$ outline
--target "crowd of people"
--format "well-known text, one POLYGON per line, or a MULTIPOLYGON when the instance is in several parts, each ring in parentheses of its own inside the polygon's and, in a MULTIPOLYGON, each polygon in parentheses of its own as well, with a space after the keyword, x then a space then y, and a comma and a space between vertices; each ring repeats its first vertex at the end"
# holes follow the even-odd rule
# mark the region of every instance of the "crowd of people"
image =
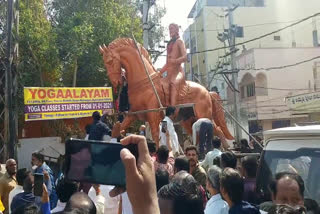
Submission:
MULTIPOLYGON (((304 198, 304 181, 299 175, 291 172, 282 172, 277 174, 269 185, 272 198, 268 201, 263 201, 256 189, 256 177, 258 166, 258 159, 253 156, 248 156, 238 159, 233 151, 224 149, 220 140, 211 136, 209 121, 203 120, 195 127, 194 136, 195 141, 189 145, 183 150, 178 141, 171 118, 174 113, 174 108, 169 107, 166 114, 167 128, 161 131, 159 149, 155 143, 145 138, 145 127, 140 127, 138 135, 130 135, 126 137, 116 136, 120 141, 122 145, 137 144, 139 156, 135 157, 128 149, 122 149, 120 155, 125 168, 126 176, 126 188, 95 184, 80 183, 68 180, 62 171, 59 175, 55 175, 45 161, 44 155, 38 152, 32 154, 32 170, 22 169, 17 170, 18 165, 14 159, 7 160, 5 166, 6 170, 5 174, 0 174, 0 210, 5 214, 61 213, 70 214, 149 214, 240 214, 289 213, 287 214, 303 213, 318 214, 320 209, 314 200, 304 198), (35 196, 33 191, 34 183, 34 173, 43 174, 44 179, 42 196, 35 196), (206 137, 199 137, 205 133, 206 137)), ((87 130, 87 139, 102 140, 107 136, 112 137, 111 127, 101 121, 99 113, 93 113, 93 123, 87 130)))

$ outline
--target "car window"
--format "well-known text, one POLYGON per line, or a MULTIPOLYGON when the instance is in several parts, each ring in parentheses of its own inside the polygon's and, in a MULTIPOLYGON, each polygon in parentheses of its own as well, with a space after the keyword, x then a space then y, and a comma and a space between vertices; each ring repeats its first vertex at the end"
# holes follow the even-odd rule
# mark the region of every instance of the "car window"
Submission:
POLYGON ((287 172, 298 173, 305 181, 308 177, 308 175, 311 161, 311 157, 307 156, 301 156, 293 159, 285 159, 279 158, 281 159, 276 159, 272 160, 272 165, 276 165, 272 168, 275 168, 275 170, 271 170, 276 173, 283 172, 287 172))
POLYGON ((318 181, 320 174, 319 166, 320 164, 320 153, 315 149, 306 148, 302 148, 295 151, 264 151, 262 156, 260 170, 261 174, 258 174, 257 183, 257 187, 259 191, 265 193, 269 191, 268 187, 271 180, 277 173, 282 172, 290 172, 297 173, 301 176, 304 181, 305 185, 305 198, 310 198, 320 203, 320 184, 318 181))

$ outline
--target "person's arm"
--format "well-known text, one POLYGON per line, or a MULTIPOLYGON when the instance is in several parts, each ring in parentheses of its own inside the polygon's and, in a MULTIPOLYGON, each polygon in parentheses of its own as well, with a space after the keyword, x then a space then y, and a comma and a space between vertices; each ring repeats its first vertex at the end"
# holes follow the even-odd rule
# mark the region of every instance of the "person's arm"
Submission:
POLYGON ((122 214, 122 196, 120 196, 120 200, 118 210, 118 214, 122 214))
POLYGON ((208 153, 205 157, 205 158, 201 163, 200 161, 200 166, 206 169, 207 168, 209 164, 209 159, 208 161, 209 157, 208 159, 208 153))
POLYGON ((112 134, 112 133, 111 129, 107 126, 108 125, 102 122, 102 126, 103 132, 104 135, 108 135, 111 136, 112 134))
POLYGON ((95 189, 96 193, 96 200, 95 204, 97 212, 95 213, 100 214, 104 214, 104 209, 105 199, 103 195, 101 194, 100 185, 96 184, 94 184, 93 187, 95 189))
POLYGON ((51 214, 50 205, 49 194, 47 188, 45 184, 43 184, 43 191, 41 199, 41 210, 43 214, 51 214))
POLYGON ((170 135, 168 129, 166 131, 166 144, 169 151, 170 152, 172 152, 172 148, 170 135))
POLYGON ((10 190, 8 201, 9 214, 10 212, 11 214, 11 205, 13 197, 13 192, 14 188, 11 192, 10 190))
POLYGON ((166 63, 162 68, 162 70, 161 68, 159 72, 160 74, 161 75, 165 72, 167 71, 168 65, 168 61, 169 59, 167 54, 166 63))
POLYGON ((197 132, 196 137, 196 146, 198 146, 200 142, 200 137, 199 132, 197 132))
POLYGON ((161 76, 163 73, 167 71, 167 66, 168 68, 167 62, 159 72, 161 76))
MULTIPOLYGON (((138 147, 139 156, 137 162, 134 155, 126 148, 122 149, 120 155, 125 167, 126 175, 126 187, 129 199, 131 203, 134 214, 160 214, 160 209, 159 209, 157 193, 156 189, 155 174, 153 164, 150 157, 147 144, 145 137, 136 135, 131 135, 121 140, 122 145, 136 144, 138 147)), ((117 187, 110 192, 110 196, 115 196, 121 193, 117 187)))
POLYGON ((179 143, 178 138, 176 133, 175 130, 173 123, 171 121, 169 122, 168 123, 168 129, 170 136, 170 137, 172 148, 173 153, 176 154, 178 151, 179 153, 179 147, 178 149, 179 143))
POLYGON ((44 176, 45 183, 47 188, 48 194, 51 195, 52 189, 52 184, 49 173, 48 172, 44 170, 43 172, 44 176))
POLYGON ((196 145, 197 141, 197 137, 196 124, 198 122, 195 122, 192 126, 192 137, 193 143, 192 141, 193 145, 196 145))

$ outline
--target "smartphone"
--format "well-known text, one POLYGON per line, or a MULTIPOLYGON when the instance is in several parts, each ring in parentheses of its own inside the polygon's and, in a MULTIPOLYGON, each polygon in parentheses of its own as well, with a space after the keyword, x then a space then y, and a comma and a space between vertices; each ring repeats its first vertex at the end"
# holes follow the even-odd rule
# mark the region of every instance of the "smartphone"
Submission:
POLYGON ((34 176, 34 195, 37 196, 42 196, 43 191, 44 175, 39 173, 35 173, 34 176))
POLYGON ((130 144, 129 146, 124 147, 118 143, 97 141, 76 139, 71 139, 66 142, 65 147, 66 163, 66 175, 67 179, 79 182, 84 182, 120 186, 125 186, 125 169, 120 157, 120 152, 123 148, 127 148, 135 155, 137 160, 138 154, 137 145, 130 144))
POLYGON ((161 121, 161 132, 166 133, 167 129, 167 121, 161 121))

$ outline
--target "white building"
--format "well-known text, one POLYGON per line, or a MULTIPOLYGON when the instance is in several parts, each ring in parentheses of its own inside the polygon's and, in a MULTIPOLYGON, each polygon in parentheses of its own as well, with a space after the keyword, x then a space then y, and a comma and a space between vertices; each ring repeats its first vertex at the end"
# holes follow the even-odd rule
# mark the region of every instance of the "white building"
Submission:
MULTIPOLYGON (((320 5, 319 0, 309 0, 305 1, 299 0, 232 0, 231 2, 240 6, 234 12, 234 24, 243 27, 243 38, 236 38, 236 43, 246 41, 276 30, 286 26, 320 11, 320 5)), ((203 51, 225 46, 217 38, 218 34, 229 28, 225 10, 228 4, 229 0, 197 0, 194 5, 188 17, 194 21, 184 32, 184 39, 189 52, 203 51)), ((312 47, 317 44, 318 38, 316 30, 320 28, 320 23, 319 16, 289 28, 280 32, 264 38, 251 42, 239 47, 238 55, 244 50, 248 50, 252 48, 265 48, 312 47)), ((228 50, 224 49, 222 50, 205 52, 189 56, 189 63, 185 64, 186 77, 199 82, 210 90, 215 85, 220 92, 222 98, 226 99, 226 92, 227 84, 222 79, 220 75, 213 75, 218 61, 221 61, 228 50)), ((228 62, 228 56, 223 59, 228 62)))
MULTIPOLYGON (((286 97, 294 96, 300 94, 313 92, 319 90, 320 84, 319 83, 320 71, 319 67, 320 63, 320 47, 316 48, 256 48, 248 50, 237 57, 237 66, 240 70, 238 78, 241 101, 241 108, 242 124, 247 122, 249 131, 253 133, 266 130, 293 125, 299 122, 309 122, 313 120, 308 114, 300 113, 289 108, 286 102, 286 97), (271 69, 276 67, 282 67, 279 69, 271 69), (310 59, 319 57, 319 59, 312 60, 310 59), (301 64, 298 62, 309 61, 301 64), (269 71, 267 68, 271 68, 269 71), (297 63, 300 65, 295 65, 297 63)), ((233 104, 233 92, 228 88, 228 104, 233 104)))

